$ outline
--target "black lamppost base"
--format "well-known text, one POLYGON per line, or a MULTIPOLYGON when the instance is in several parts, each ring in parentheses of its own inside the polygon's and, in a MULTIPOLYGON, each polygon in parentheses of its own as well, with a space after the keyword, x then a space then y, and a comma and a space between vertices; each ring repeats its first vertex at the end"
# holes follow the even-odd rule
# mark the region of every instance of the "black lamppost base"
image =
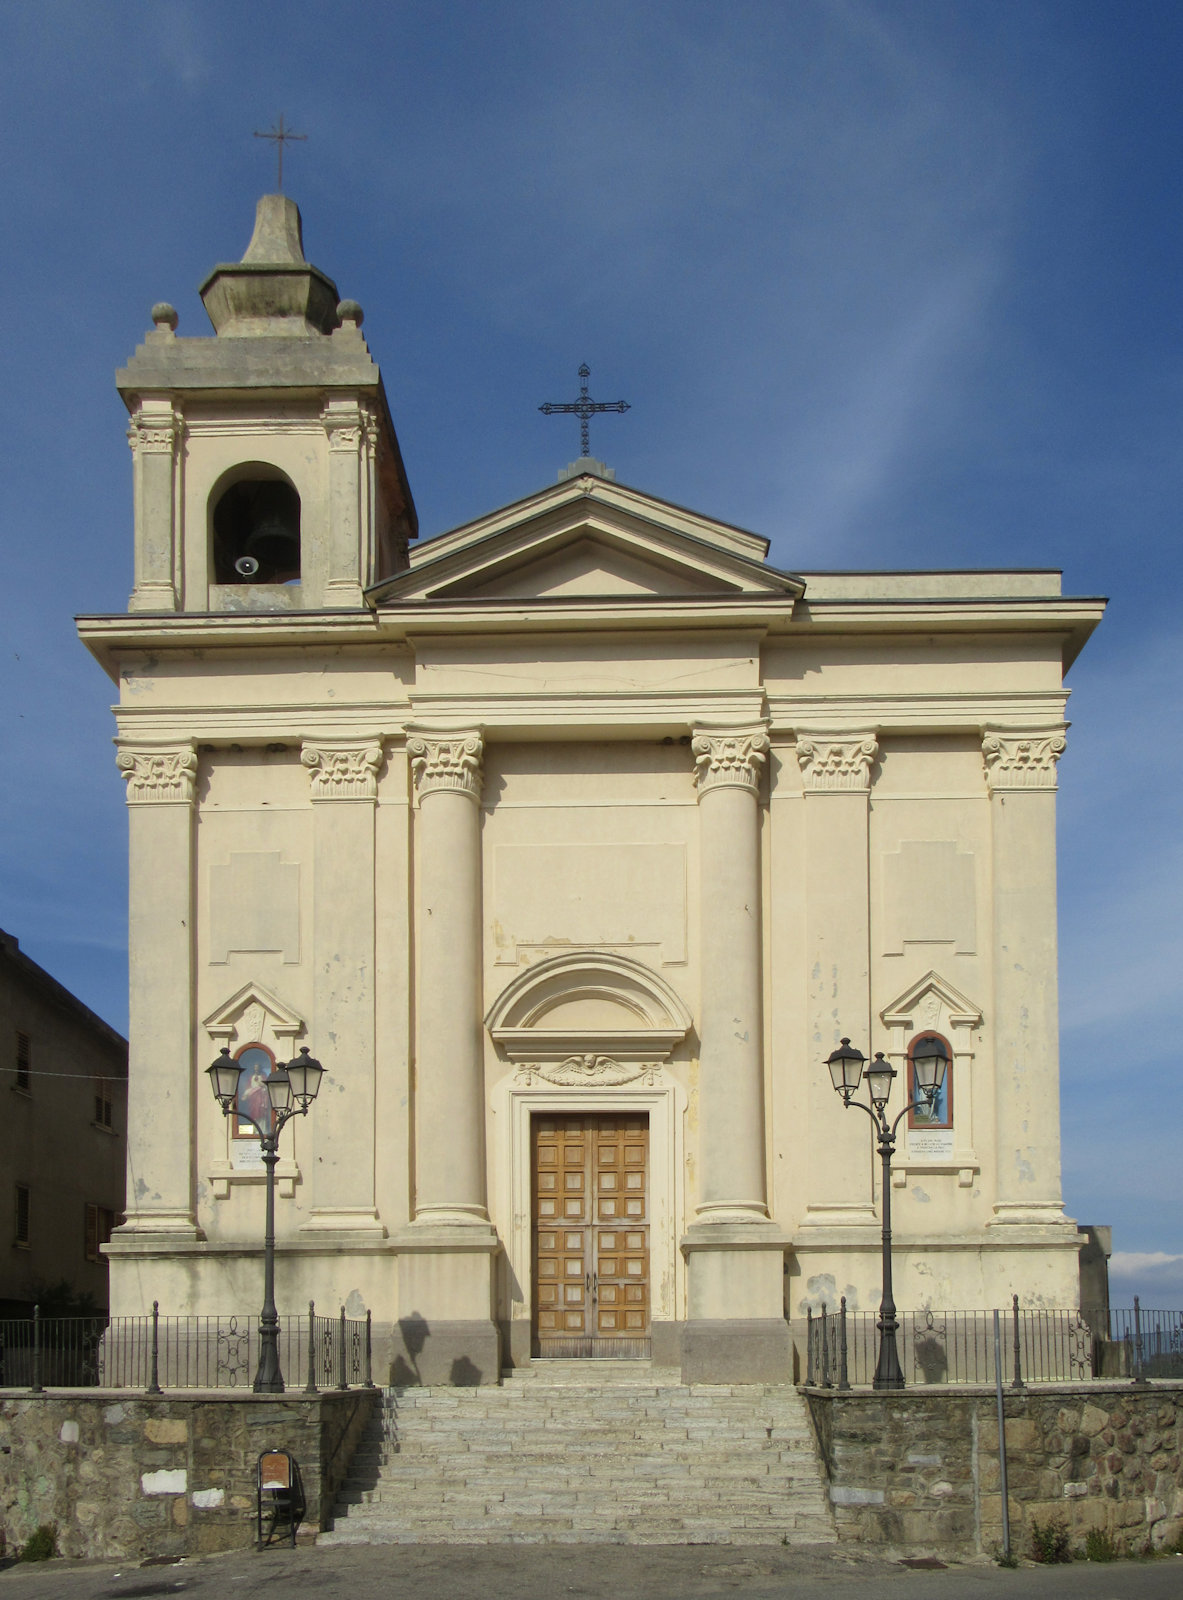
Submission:
POLYGON ((880 1376, 877 1372, 873 1379, 872 1388, 876 1391, 903 1391, 906 1386, 905 1381, 902 1376, 880 1376))
POLYGON ((873 1390, 903 1390, 906 1386, 904 1375, 899 1360, 897 1342, 898 1323, 893 1302, 888 1306, 882 1307, 877 1324, 879 1335, 879 1348, 877 1362, 872 1384, 873 1390))
POLYGON ((260 1327, 260 1355, 257 1371, 252 1387, 254 1393, 281 1394, 287 1392, 280 1364, 278 1350, 278 1328, 260 1327))

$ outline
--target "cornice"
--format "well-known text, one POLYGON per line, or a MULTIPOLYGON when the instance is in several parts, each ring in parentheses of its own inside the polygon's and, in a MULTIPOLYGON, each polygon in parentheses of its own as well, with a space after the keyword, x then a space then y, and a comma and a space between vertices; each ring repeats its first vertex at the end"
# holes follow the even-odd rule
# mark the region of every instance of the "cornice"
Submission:
POLYGON ((834 694, 814 696, 766 693, 773 734, 821 734, 836 726, 877 728, 881 732, 913 731, 978 733, 992 724, 1048 725, 1063 720, 1068 690, 1020 689, 1004 691, 964 689, 929 692, 834 694))
POLYGON ((303 739, 398 738, 411 720, 483 726, 492 737, 531 737, 534 732, 585 737, 598 730, 636 730, 638 736, 682 736, 700 722, 750 725, 769 717, 769 730, 777 742, 824 735, 836 726, 877 730, 881 736, 905 732, 955 733, 979 738, 988 728, 1022 733, 1023 728, 1063 725, 1067 692, 1017 691, 1006 694, 955 691, 933 694, 809 698, 779 696, 752 689, 635 691, 624 694, 539 693, 535 691, 469 694, 418 691, 382 702, 261 702, 230 706, 218 701, 153 706, 132 700, 114 709, 120 738, 165 743, 194 739, 198 744, 287 742, 297 748, 303 739))
POLYGON ((633 728, 660 736, 664 733, 682 734, 701 721, 748 725, 764 718, 764 693, 759 687, 747 689, 631 691, 619 694, 609 692, 583 693, 569 688, 552 694, 536 691, 462 694, 411 691, 410 700, 416 719, 478 722, 489 731, 528 737, 531 729, 566 730, 585 736, 595 730, 633 728))
POLYGON ((221 649, 240 651, 296 646, 404 641, 415 635, 471 638, 528 632, 625 634, 652 630, 698 631, 704 628, 751 629, 762 638, 778 620, 787 625, 794 601, 783 594, 749 594, 733 596, 673 597, 666 599, 642 596, 540 600, 432 600, 372 609, 267 612, 129 613, 77 616, 75 622, 82 641, 96 656, 118 650, 173 651, 221 649))
POLYGON ((1060 639, 1063 671, 1071 666, 1105 613, 1106 599, 1091 597, 1001 597, 881 598, 820 600, 807 597, 798 603, 794 616, 794 635, 804 638, 833 634, 892 634, 908 632, 950 634, 1036 633, 1054 635, 1060 639))
POLYGON ((1096 626, 1104 612, 1104 600, 1045 598, 795 601, 790 595, 750 593, 731 596, 675 596, 557 597, 546 599, 438 599, 392 603, 376 609, 230 613, 151 613, 83 615, 75 618, 79 633, 90 649, 118 646, 146 649, 257 646, 263 641, 313 643, 322 637, 338 642, 351 635, 362 641, 415 634, 493 634, 529 630, 626 632, 655 626, 681 628, 748 626, 801 638, 829 633, 938 632, 985 633, 1023 631, 1066 633, 1096 626))
POLYGON ((197 745, 235 742, 250 746, 282 742, 298 753, 305 738, 311 743, 332 742, 359 743, 400 738, 411 715, 409 703, 393 701, 378 707, 372 702, 359 702, 353 705, 293 703, 229 706, 219 703, 154 706, 133 703, 115 706, 117 737, 128 741, 177 742, 192 738, 197 745))
MULTIPOLYGON (((978 617, 1014 626, 1032 622, 1059 627, 1078 621, 1099 621, 1108 602, 1104 598, 1065 596, 978 596, 875 596, 821 599, 806 596, 798 605, 798 621, 820 631, 845 630, 850 624, 875 622, 885 626, 907 624, 911 619, 944 620, 958 625, 978 617)), ((868 571, 868 581, 876 576, 868 571)))

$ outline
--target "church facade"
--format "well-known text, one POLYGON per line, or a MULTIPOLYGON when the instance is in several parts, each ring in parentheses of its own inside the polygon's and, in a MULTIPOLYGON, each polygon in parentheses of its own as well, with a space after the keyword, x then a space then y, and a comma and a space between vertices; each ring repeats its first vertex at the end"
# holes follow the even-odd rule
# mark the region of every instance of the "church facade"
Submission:
POLYGON ((258 1141, 213 1101, 203 1070, 222 1047, 239 1059, 244 1112, 272 1069, 307 1043, 328 1071, 311 1113, 288 1124, 277 1175, 279 1309, 370 1308, 385 1368, 422 1381, 489 1381, 532 1356, 653 1356, 705 1381, 790 1377, 790 1321, 821 1305, 877 1306, 880 1262, 879 1177, 867 1120, 834 1095, 825 1060, 844 1035, 895 1065, 894 1109, 905 1106, 913 1046, 935 1032, 952 1062, 940 1101, 903 1118, 893 1178, 897 1302, 905 1309, 1076 1305, 1078 1238, 1060 1194, 1055 847, 1056 768, 1065 742, 1065 671, 1102 615, 1101 601, 1063 597, 1057 572, 788 573, 769 565, 765 539, 626 486, 588 457, 538 493, 422 544, 394 427, 356 305, 304 259, 296 206, 265 196, 244 261, 216 267, 201 289, 215 336, 179 337, 168 305, 117 380, 132 420, 136 581, 127 614, 80 619, 82 638, 118 685, 117 742, 131 833, 131 1040, 128 1214, 109 1247, 112 1314, 241 1312, 258 1302, 264 1195, 258 1141))

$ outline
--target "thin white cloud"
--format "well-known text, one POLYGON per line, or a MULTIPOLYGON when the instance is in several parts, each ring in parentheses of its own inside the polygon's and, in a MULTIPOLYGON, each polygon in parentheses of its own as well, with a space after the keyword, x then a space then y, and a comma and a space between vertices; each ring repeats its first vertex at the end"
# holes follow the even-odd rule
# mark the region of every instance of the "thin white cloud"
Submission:
MULTIPOLYGON (((968 344, 974 342, 999 265, 988 250, 979 254, 951 263, 945 271, 916 283, 913 300, 894 323, 870 332, 860 361, 831 382, 828 401, 791 443, 797 498, 794 520, 808 529, 808 544, 823 553, 839 547, 844 564, 865 553, 850 546, 857 529, 868 533, 874 507, 899 483, 902 462, 930 442, 933 426, 941 427, 940 402, 957 389, 956 367, 968 344)), ((799 565, 805 553, 799 544, 796 559, 799 565)))
POLYGON ((1109 1264, 1111 1304, 1127 1301, 1136 1293, 1147 1309, 1175 1309, 1183 1305, 1183 1255, 1160 1252, 1114 1252, 1109 1264))
MULTIPOLYGON (((1177 911, 1183 886, 1183 848, 1175 799, 1183 782, 1183 652, 1177 627, 1107 657, 1103 672, 1094 670, 1070 712, 1081 711, 1069 738, 1072 755, 1065 761, 1061 797, 1061 1011, 1065 1033, 1083 1041, 1091 1031, 1125 1022, 1143 1033, 1176 1008, 1183 962, 1183 924, 1177 911)), ((1090 649, 1106 652, 1105 628, 1090 649)))
POLYGON ((148 30, 159 57, 169 71, 188 89, 195 89, 208 78, 210 71, 209 58, 198 16, 198 8, 187 0, 157 0, 145 13, 148 30))

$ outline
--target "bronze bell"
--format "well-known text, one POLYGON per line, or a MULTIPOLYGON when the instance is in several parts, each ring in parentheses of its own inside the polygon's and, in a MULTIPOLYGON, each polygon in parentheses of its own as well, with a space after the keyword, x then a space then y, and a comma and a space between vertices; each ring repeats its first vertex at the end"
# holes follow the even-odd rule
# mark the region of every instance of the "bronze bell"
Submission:
POLYGON ((300 575, 299 501, 289 485, 277 482, 264 482, 257 485, 253 496, 247 533, 243 545, 243 557, 257 561, 258 581, 284 582, 300 575))

